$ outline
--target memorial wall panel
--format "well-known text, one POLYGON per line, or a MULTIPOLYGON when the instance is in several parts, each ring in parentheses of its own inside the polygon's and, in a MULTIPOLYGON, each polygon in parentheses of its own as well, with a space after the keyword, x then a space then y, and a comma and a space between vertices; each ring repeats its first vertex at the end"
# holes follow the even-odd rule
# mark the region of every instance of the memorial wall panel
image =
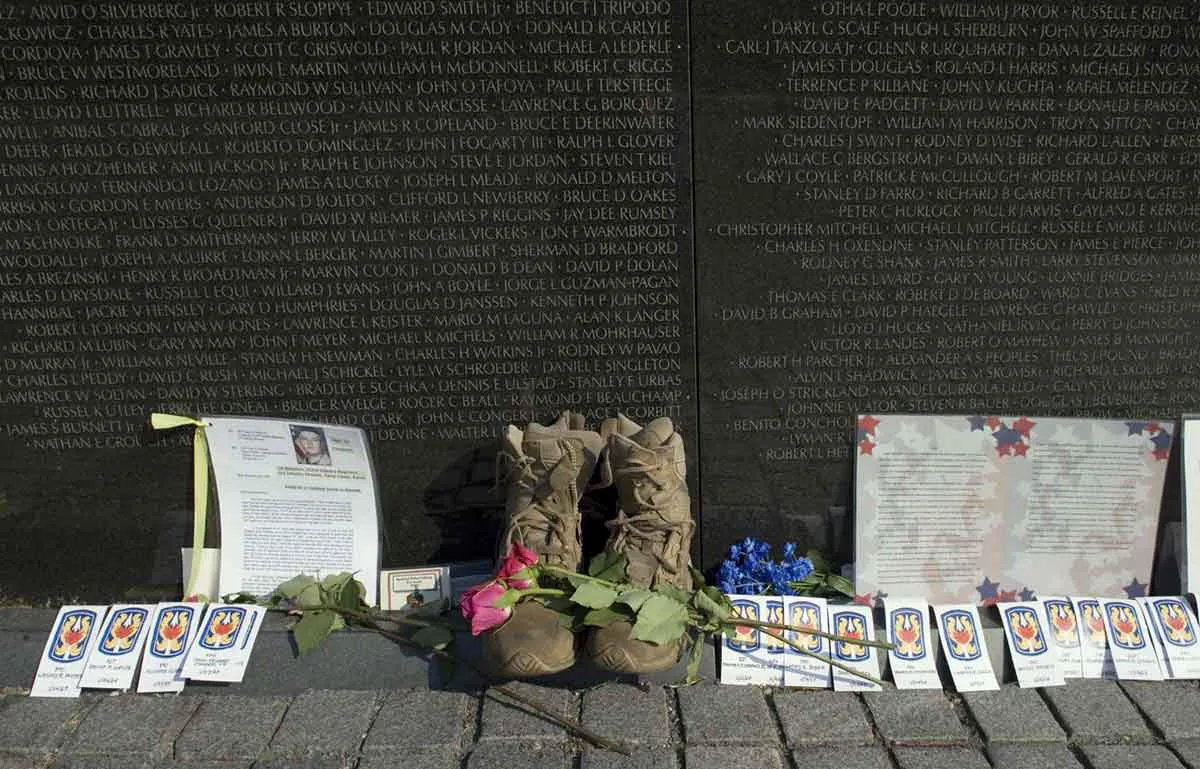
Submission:
POLYGON ((705 559, 715 562, 731 541, 747 534, 826 545, 849 557, 844 525, 856 455, 871 449, 854 430, 856 413, 963 413, 1174 418, 1196 406, 1200 357, 1194 332, 1200 317, 1200 26, 1195 5, 1181 2, 764 2, 730 5, 702 0, 692 3, 695 199, 705 559))
POLYGON ((381 480, 387 564, 491 555, 499 496, 492 492, 492 442, 506 424, 552 419, 564 407, 583 411, 595 422, 619 408, 637 420, 668 414, 695 436, 689 93, 685 5, 662 0, 299 0, 284 2, 12 2, 0 2, 0 454, 0 596, 101 596, 163 578, 150 572, 156 547, 161 561, 182 537, 173 512, 190 507, 189 435, 149 436, 144 425, 150 411, 279 416, 367 427, 381 480))

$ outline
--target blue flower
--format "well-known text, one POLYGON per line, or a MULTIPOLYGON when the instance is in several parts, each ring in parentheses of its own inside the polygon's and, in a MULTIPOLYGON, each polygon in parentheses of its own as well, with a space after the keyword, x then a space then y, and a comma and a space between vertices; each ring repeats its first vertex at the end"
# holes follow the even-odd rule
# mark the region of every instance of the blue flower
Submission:
POLYGON ((784 544, 783 549, 783 557, 784 561, 791 561, 796 558, 797 544, 790 542, 784 544))

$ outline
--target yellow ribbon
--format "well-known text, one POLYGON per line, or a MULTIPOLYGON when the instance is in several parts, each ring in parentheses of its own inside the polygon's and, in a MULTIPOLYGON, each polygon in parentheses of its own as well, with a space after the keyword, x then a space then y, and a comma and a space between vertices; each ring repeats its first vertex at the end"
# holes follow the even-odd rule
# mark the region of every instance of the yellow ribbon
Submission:
POLYGON ((203 554, 208 506, 208 444, 205 431, 206 423, 189 417, 159 413, 152 413, 150 419, 151 428, 158 430, 174 429, 183 426, 195 426, 193 453, 194 515, 192 561, 184 593, 185 599, 196 594, 196 579, 200 572, 203 554))

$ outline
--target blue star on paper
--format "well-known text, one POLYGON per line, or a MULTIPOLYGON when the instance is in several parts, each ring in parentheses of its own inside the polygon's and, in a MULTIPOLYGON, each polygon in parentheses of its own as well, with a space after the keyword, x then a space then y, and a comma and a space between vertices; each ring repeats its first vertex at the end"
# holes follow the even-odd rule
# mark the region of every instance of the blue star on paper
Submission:
POLYGON ((1123 587, 1123 588, 1127 595, 1127 598, 1132 598, 1145 596, 1147 585, 1140 583, 1138 579, 1135 577, 1130 584, 1123 587))
POLYGON ((984 431, 986 418, 983 416, 976 415, 967 417, 970 427, 970 431, 984 431))
POLYGON ((986 576, 982 583, 976 587, 976 588, 980 595, 981 599, 996 598, 998 594, 999 584, 992 582, 986 576))
POLYGON ((1021 590, 1019 594, 1022 601, 1031 601, 1036 600, 1036 593, 1032 590, 1026 587, 1021 590))
POLYGON ((1143 421, 1127 421, 1125 423, 1128 429, 1128 436, 1137 435, 1142 435, 1147 423, 1143 421))

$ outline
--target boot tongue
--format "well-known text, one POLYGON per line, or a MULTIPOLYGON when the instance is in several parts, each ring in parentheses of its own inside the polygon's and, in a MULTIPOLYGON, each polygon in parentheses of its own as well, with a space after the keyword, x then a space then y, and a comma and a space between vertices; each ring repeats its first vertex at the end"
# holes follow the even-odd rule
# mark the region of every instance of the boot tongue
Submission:
POLYGON ((556 430, 552 427, 546 427, 535 423, 530 425, 525 432, 521 447, 522 453, 534 460, 535 464, 543 469, 551 469, 564 455, 564 448, 557 439, 561 436, 561 430, 556 430))
POLYGON ((644 448, 655 449, 665 444, 675 432, 671 419, 667 417, 660 417, 649 423, 638 432, 630 436, 630 440, 644 448))

